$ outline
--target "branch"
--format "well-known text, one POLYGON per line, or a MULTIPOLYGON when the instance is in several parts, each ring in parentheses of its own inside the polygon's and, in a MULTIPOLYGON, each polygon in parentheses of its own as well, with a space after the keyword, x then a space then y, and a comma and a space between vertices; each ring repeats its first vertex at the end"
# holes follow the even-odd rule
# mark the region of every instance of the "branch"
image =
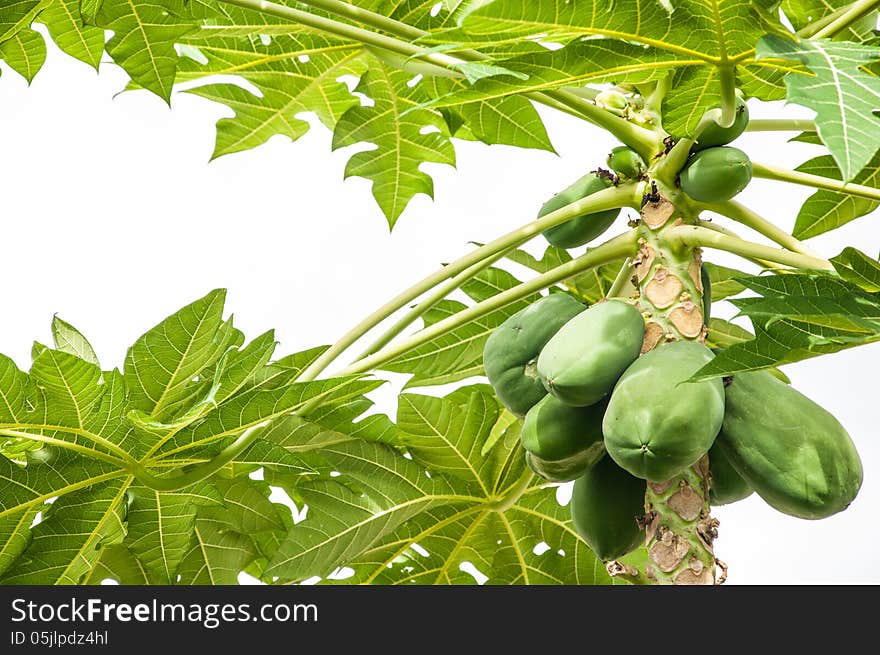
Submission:
POLYGON ((611 298, 620 296, 623 290, 630 281, 632 277, 633 270, 631 257, 627 257, 624 262, 607 293, 605 298, 611 298))
MULTIPOLYGON (((745 257, 746 260, 765 270, 772 271, 776 273, 782 273, 792 271, 790 267, 785 266, 772 262, 758 258, 749 257, 745 257)), ((707 229, 739 239, 743 239, 740 235, 733 231, 709 220, 699 219, 699 225, 707 229)))
POLYGON ((747 125, 746 131, 752 132, 775 131, 798 131, 815 132, 816 128, 815 121, 811 119, 751 119, 747 125))
POLYGON ((799 253, 814 257, 819 257, 818 253, 813 251, 799 240, 757 213, 735 201, 731 200, 719 203, 701 203, 697 206, 702 210, 714 211, 752 229, 787 249, 799 253))
POLYGON ((753 177, 789 182, 795 184, 866 198, 873 200, 880 201, 880 189, 863 185, 843 182, 843 181, 775 166, 752 161, 752 169, 753 177))
POLYGON ((830 38, 836 35, 845 29, 871 11, 880 6, 879 0, 859 0, 850 5, 841 15, 811 35, 812 39, 830 38))
POLYGON ((420 331, 397 344, 388 347, 340 371, 335 375, 342 376, 363 373, 379 367, 384 364, 432 339, 493 311, 591 268, 628 256, 633 252, 636 246, 637 233, 634 229, 608 241, 588 251, 583 255, 527 282, 514 287, 459 312, 420 331))
POLYGON ((361 359, 378 351, 391 341, 438 302, 489 266, 506 255, 508 251, 501 251, 471 266, 442 284, 435 287, 429 295, 406 313, 364 351, 358 359, 361 359))
POLYGON ((402 292, 361 321, 345 334, 300 375, 299 380, 305 381, 314 379, 346 349, 377 325, 410 302, 449 278, 480 262, 499 253, 505 253, 523 244, 541 232, 582 214, 591 213, 622 207, 639 207, 642 185, 637 183, 607 188, 552 212, 484 245, 451 263, 402 292))
POLYGON ((758 258, 801 269, 834 271, 833 266, 829 261, 819 258, 759 244, 708 229, 700 226, 686 225, 682 225, 669 228, 659 238, 673 248, 679 246, 715 248, 736 254, 747 259, 758 258))

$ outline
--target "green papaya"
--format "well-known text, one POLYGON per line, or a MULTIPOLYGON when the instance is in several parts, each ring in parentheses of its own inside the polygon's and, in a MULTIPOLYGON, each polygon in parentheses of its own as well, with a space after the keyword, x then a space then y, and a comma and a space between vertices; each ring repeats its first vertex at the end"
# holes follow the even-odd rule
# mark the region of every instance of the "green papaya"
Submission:
POLYGON ((633 306, 621 300, 608 300, 596 304, 569 320, 545 345, 538 358, 537 368, 539 376, 550 393, 567 404, 575 406, 586 406, 596 403, 608 394, 621 374, 639 355, 644 336, 645 324, 641 313, 633 306))
POLYGON ((646 172, 647 168, 644 161, 639 154, 626 146, 619 146, 613 148, 606 161, 608 167, 620 176, 625 178, 638 179, 646 172))
POLYGON ((708 325, 711 318, 712 293, 711 288, 711 279, 708 271, 705 266, 701 266, 702 303, 703 308, 704 324, 708 325))
POLYGON ((486 342, 483 353, 483 363, 486 375, 500 401, 513 413, 521 417, 547 393, 537 373, 536 363, 539 353, 552 336, 569 320, 587 308, 583 304, 567 294, 555 293, 538 300, 508 318, 491 333, 486 342))
POLYGON ((722 146, 731 142, 741 135, 745 130, 749 121, 749 113, 747 104, 741 97, 737 97, 736 102, 734 122, 731 126, 724 128, 714 122, 710 123, 700 134, 696 143, 692 148, 693 153, 712 147, 722 146))
POLYGON ((700 343, 689 341, 679 341, 662 345, 638 358, 622 375, 613 390, 603 421, 603 432, 607 451, 619 466, 637 477, 656 482, 669 480, 692 464, 709 451, 720 429, 724 417, 725 395, 721 379, 687 382, 694 373, 714 357, 712 351, 700 343))
POLYGON ((726 407, 723 425, 717 441, 733 466, 763 500, 780 512, 805 519, 821 519, 842 511, 854 500, 861 486, 863 472, 860 458, 850 437, 838 420, 826 410, 765 370, 736 374, 726 389, 726 407))
POLYGON ((619 558, 636 549, 644 542, 645 534, 639 525, 638 518, 645 514, 646 483, 623 470, 609 457, 604 457, 574 482, 570 504, 570 511, 574 529, 601 560, 606 561, 619 558))
POLYGON ((721 202, 729 200, 742 191, 750 182, 752 175, 752 167, 749 157, 741 150, 731 147, 722 146, 709 148, 696 153, 688 162, 680 173, 680 185, 683 192, 693 199, 702 202, 721 202))
POLYGON ((711 481, 710 488, 710 501, 713 506, 718 506, 732 503, 744 499, 753 493, 753 489, 734 468, 725 454, 716 437, 716 442, 709 451, 708 456, 711 481))
POLYGON ((546 475, 542 475, 538 468, 552 476, 554 482, 574 480, 599 460, 605 453, 602 431, 602 422, 605 406, 603 402, 587 407, 574 407, 566 404, 551 395, 547 395, 529 410, 525 417, 520 434, 522 446, 535 458, 533 470, 547 479, 551 479, 546 475))
MULTIPOLYGON (((604 233, 613 223, 621 211, 616 208, 600 212, 582 214, 543 232, 543 235, 551 245, 562 248, 573 248, 586 244, 604 233)), ((538 215, 540 218, 569 204, 611 186, 611 182, 593 173, 589 173, 555 195, 543 205, 538 215)))

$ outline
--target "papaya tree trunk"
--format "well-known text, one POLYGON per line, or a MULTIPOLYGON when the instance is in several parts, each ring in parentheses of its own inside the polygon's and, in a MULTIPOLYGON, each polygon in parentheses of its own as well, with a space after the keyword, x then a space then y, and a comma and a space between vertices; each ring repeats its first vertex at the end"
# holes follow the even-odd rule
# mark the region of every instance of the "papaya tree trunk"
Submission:
MULTIPOLYGON (((643 202, 638 229, 640 236, 638 250, 632 261, 634 286, 638 289, 636 301, 645 319, 646 327, 642 353, 647 352, 666 342, 681 340, 705 342, 708 331, 702 310, 701 251, 697 248, 671 247, 664 241, 663 232, 670 227, 695 222, 697 213, 677 189, 655 181, 643 202)), ((708 455, 674 478, 660 483, 649 482, 646 490, 644 524, 646 535, 647 565, 641 580, 653 584, 715 584, 716 564, 712 543, 717 534, 718 521, 710 516, 709 490, 710 482, 708 455)), ((669 388, 669 394, 676 394, 675 388, 669 388)))

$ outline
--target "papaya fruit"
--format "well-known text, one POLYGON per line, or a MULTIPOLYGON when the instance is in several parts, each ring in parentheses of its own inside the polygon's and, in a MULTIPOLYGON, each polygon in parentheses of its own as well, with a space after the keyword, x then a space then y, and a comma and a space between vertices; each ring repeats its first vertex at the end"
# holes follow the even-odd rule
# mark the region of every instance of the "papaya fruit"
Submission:
POLYGON ((692 152, 697 152, 708 148, 726 145, 740 136, 745 130, 749 121, 749 113, 747 104, 741 97, 737 97, 736 102, 734 123, 730 126, 725 128, 714 122, 710 123, 700 134, 696 143, 692 148, 692 152))
POLYGON ((806 519, 822 519, 844 510, 855 498, 861 486, 863 472, 860 458, 850 436, 836 418, 812 400, 766 371, 737 373, 726 389, 726 406, 724 420, 718 443, 736 470, 770 506, 785 514, 806 519))
POLYGON ((602 430, 602 422, 605 406, 603 402, 587 407, 574 407, 566 404, 551 395, 547 395, 529 410, 525 417, 520 434, 522 445, 535 461, 530 463, 534 471, 546 479, 556 482, 573 480, 593 465, 605 454, 602 430), (542 475, 540 469, 553 476, 542 475))
POLYGON ((733 467, 716 438, 716 442, 709 451, 708 455, 711 480, 710 487, 710 503, 714 506, 726 505, 743 499, 751 495, 754 491, 751 486, 733 467))
POLYGON ((610 393, 615 383, 623 372, 639 355, 644 336, 645 324, 641 313, 634 306, 619 300, 609 300, 596 304, 571 319, 556 332, 540 353, 537 364, 538 374, 548 391, 563 402, 575 406, 585 406, 594 404, 610 393))
MULTIPOLYGON (((600 212, 582 214, 541 233, 551 245, 562 248, 573 248, 586 244, 604 233, 613 223, 621 210, 616 208, 600 212)), ((537 217, 540 218, 569 204, 611 186, 611 182, 593 173, 589 173, 555 195, 543 205, 537 217)))
POLYGON ((752 167, 749 157, 742 151, 734 147, 721 146, 704 149, 690 158, 680 173, 680 185, 683 192, 693 199, 702 202, 721 202, 729 200, 742 191, 750 182, 752 175, 752 167))
POLYGON ((622 375, 613 389, 603 421, 603 432, 607 451, 619 466, 637 477, 656 482, 669 480, 688 467, 709 451, 721 427, 724 416, 725 398, 723 383, 718 379, 695 382, 685 382, 698 370, 714 357, 712 351, 700 343, 689 341, 679 341, 662 345, 638 358, 622 375))
POLYGON ((570 512, 574 529, 601 560, 606 561, 619 558, 634 550, 644 543, 645 533, 640 527, 637 519, 645 514, 646 483, 623 470, 607 455, 574 482, 570 504, 570 512))
POLYGON ((620 176, 625 178, 638 179, 646 172, 647 168, 644 161, 639 154, 626 146, 619 146, 613 148, 606 161, 608 167, 620 176))
POLYGON ((557 293, 543 297, 508 318, 491 333, 486 342, 483 353, 483 364, 486 375, 500 401, 513 413, 521 417, 547 393, 537 373, 537 357, 543 347, 557 331, 569 320, 587 308, 573 296, 557 293))
POLYGON ((705 266, 701 266, 702 303, 703 308, 704 324, 708 325, 711 317, 712 294, 711 291, 711 279, 708 271, 705 266))

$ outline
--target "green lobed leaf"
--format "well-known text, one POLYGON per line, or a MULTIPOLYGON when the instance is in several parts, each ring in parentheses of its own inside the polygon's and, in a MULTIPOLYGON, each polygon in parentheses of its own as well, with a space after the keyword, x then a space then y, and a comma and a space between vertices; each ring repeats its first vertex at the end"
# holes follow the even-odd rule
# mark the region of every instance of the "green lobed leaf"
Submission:
POLYGON ((425 162, 455 165, 455 154, 442 115, 423 109, 412 109, 419 103, 412 97, 416 94, 407 84, 412 77, 408 74, 391 68, 376 59, 361 78, 356 90, 371 99, 372 106, 355 106, 347 110, 339 119, 334 130, 333 149, 363 143, 371 144, 374 148, 353 154, 346 165, 345 177, 357 176, 372 180, 374 196, 392 227, 412 197, 423 192, 433 199, 433 180, 418 167, 425 162))
POLYGON ((788 100, 815 110, 817 131, 823 143, 827 146, 845 181, 850 181, 868 165, 880 147, 880 127, 875 111, 880 101, 880 79, 863 71, 863 67, 880 60, 880 48, 848 42, 836 42, 824 39, 796 41, 769 34, 759 42, 756 55, 759 60, 794 60, 802 63, 811 74, 788 74, 785 79, 788 100))
POLYGON ((38 21, 46 26, 52 39, 63 52, 91 66, 98 70, 104 50, 105 40, 105 34, 103 29, 85 23, 80 7, 80 0, 54 0, 39 14, 38 21))
POLYGON ((22 29, 0 44, 0 59, 6 62, 10 67, 21 75, 30 83, 44 64, 46 57, 46 45, 42 35, 31 29, 22 29))
POLYGON ((28 28, 34 19, 48 4, 49 0, 7 0, 0 8, 0 44, 11 38, 17 33, 28 28))
POLYGON ((849 282, 858 285, 861 289, 873 293, 880 292, 880 262, 851 247, 847 247, 837 256, 830 260, 841 277, 849 282))
POLYGON ((151 91, 170 104, 170 97, 175 78, 178 56, 174 46, 177 39, 195 28, 188 4, 185 0, 102 0, 94 19, 99 27, 114 31, 114 36, 106 43, 106 50, 116 63, 140 86, 151 91))
POLYGON ((741 293, 746 287, 737 280, 740 277, 748 275, 741 271, 708 262, 703 262, 703 266, 709 275, 713 302, 741 293))
POLYGON ((755 335, 754 339, 731 345, 695 374, 693 379, 705 379, 781 365, 873 342, 880 341, 880 298, 843 279, 821 274, 790 273, 785 275, 757 276, 739 278, 747 288, 757 293, 757 297, 740 298, 732 301, 753 323, 755 335))
POLYGON ((99 366, 99 362, 96 354, 93 348, 84 335, 74 327, 56 316, 53 319, 51 328, 54 342, 57 350, 67 353, 87 362, 94 365, 99 366))
POLYGON ((98 558, 102 547, 120 542, 124 536, 125 492, 127 484, 124 480, 113 480, 65 495, 55 501, 43 520, 31 530, 31 542, 1 579, 0 583, 7 585, 18 584, 36 585, 57 584, 80 584, 98 558))
MULTIPOLYGON (((327 437, 316 452, 326 459, 334 475, 299 482, 295 492, 308 506, 308 516, 293 527, 266 572, 286 580, 300 580, 317 575, 327 584, 473 584, 476 580, 461 566, 467 562, 477 567, 492 584, 548 583, 579 584, 612 583, 601 564, 572 529, 567 508, 556 502, 554 488, 535 482, 522 457, 516 430, 509 430, 491 448, 483 448, 497 424, 502 409, 487 384, 461 388, 443 398, 407 394, 400 397, 398 424, 405 451, 382 442, 327 437), (494 503, 525 482, 521 496, 502 512, 494 503), (326 577, 343 565, 354 569, 353 577, 340 580, 326 577), (556 554, 535 555, 535 544, 543 538, 556 554)), ((332 429, 337 435, 345 432, 340 421, 332 429)))
MULTIPOLYGON (((880 203, 866 198, 819 189, 806 200, 798 213, 793 233, 796 238, 805 239, 833 230, 873 211, 880 203)), ((841 179, 840 171, 832 156, 826 155, 809 160, 796 169, 805 173, 823 176, 833 179, 841 179)), ((880 156, 875 155, 871 162, 854 177, 853 182, 876 187, 880 182, 880 156)))

